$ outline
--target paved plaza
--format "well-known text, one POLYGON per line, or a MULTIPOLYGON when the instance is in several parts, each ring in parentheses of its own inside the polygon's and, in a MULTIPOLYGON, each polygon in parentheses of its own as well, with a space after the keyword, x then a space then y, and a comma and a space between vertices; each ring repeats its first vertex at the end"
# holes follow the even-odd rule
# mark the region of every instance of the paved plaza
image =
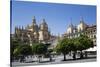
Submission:
MULTIPOLYGON (((12 62, 12 67, 21 66, 28 66, 32 65, 30 66, 39 65, 43 65, 54 64, 67 63, 77 63, 90 62, 95 62, 96 60, 96 55, 94 55, 90 56, 92 55, 88 56, 88 58, 81 59, 73 60, 72 57, 67 55, 66 58, 68 60, 64 61, 63 60, 63 55, 59 55, 61 56, 57 56, 56 58, 51 58, 54 60, 50 61, 49 62, 49 58, 45 58, 41 59, 41 62, 40 63, 35 61, 36 62, 23 62, 25 63, 17 62, 12 62)), ((30 59, 26 60, 27 61, 29 61, 29 60, 30 59)), ((30 61, 31 60, 32 59, 31 57, 30 61)), ((37 60, 39 59, 34 59, 37 60)))

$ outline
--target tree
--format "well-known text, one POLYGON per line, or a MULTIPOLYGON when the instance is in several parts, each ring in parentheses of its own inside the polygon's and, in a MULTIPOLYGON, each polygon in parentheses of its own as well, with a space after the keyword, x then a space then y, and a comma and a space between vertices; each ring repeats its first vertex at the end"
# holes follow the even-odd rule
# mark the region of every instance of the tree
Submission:
POLYGON ((20 53, 21 55, 25 56, 32 55, 32 49, 30 45, 22 45, 19 47, 20 53))
POLYGON ((33 43, 32 46, 32 54, 35 55, 36 53, 38 43, 33 43))
POLYGON ((11 61, 13 61, 16 56, 17 59, 19 52, 18 54, 18 49, 16 49, 20 46, 20 42, 16 39, 12 39, 12 37, 10 41, 11 41, 10 48, 11 48, 10 52, 11 50, 11 61))
POLYGON ((69 39, 69 43, 70 51, 70 54, 72 50, 73 53, 73 59, 76 59, 77 47, 77 40, 76 42, 77 38, 72 38, 74 39, 69 39))
POLYGON ((14 50, 13 55, 14 53, 14 57, 19 59, 19 57, 21 61, 24 61, 25 57, 29 55, 32 55, 32 51, 31 46, 27 45, 21 45, 19 46, 15 49, 14 50))
POLYGON ((37 55, 38 55, 39 61, 40 63, 40 60, 41 56, 45 54, 47 51, 47 46, 46 45, 41 43, 36 43, 38 44, 33 44, 32 47, 33 53, 37 55))
POLYGON ((66 59, 66 54, 68 54, 70 50, 69 41, 68 43, 69 39, 65 38, 60 41, 59 42, 56 47, 56 52, 61 53, 64 55, 64 62, 66 59))
POLYGON ((18 47, 14 49, 13 54, 13 60, 16 60, 14 59, 18 60, 19 58, 20 52, 18 47))
POLYGON ((81 58, 83 58, 83 55, 82 50, 85 50, 91 47, 93 47, 93 41, 85 35, 80 35, 80 37, 78 37, 77 41, 78 45, 77 43, 77 48, 80 52, 81 50, 80 57, 81 58))
POLYGON ((50 61, 52 61, 51 52, 53 52, 53 49, 48 49, 48 53, 49 55, 50 61))

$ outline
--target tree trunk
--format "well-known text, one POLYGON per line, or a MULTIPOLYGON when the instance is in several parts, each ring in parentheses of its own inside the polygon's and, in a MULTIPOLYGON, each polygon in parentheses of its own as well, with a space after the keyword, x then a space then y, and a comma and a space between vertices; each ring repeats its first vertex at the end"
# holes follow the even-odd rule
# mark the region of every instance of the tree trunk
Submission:
POLYGON ((41 60, 41 56, 38 56, 38 60, 39 59, 38 61, 40 64, 41 60))
POLYGON ((71 56, 71 50, 69 53, 69 56, 71 56))
POLYGON ((73 56, 74 61, 76 58, 76 51, 74 51, 73 56))
POLYGON ((39 64, 40 62, 40 56, 39 58, 39 64))
POLYGON ((66 61, 66 54, 64 54, 64 61, 66 61))
POLYGON ((87 56, 87 52, 85 52, 85 58, 89 57, 87 56))
POLYGON ((50 53, 49 56, 50 61, 52 61, 52 58, 50 53))
POLYGON ((50 61, 52 61, 52 57, 50 55, 50 61))
POLYGON ((81 49, 80 57, 82 60, 83 56, 82 50, 81 49))

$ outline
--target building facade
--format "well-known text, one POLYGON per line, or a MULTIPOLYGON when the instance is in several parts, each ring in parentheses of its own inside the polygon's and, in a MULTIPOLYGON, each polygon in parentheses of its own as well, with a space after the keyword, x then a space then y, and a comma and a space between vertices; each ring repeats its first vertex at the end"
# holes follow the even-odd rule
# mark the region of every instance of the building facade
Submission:
POLYGON ((93 40, 93 43, 95 47, 96 45, 96 25, 88 25, 83 21, 85 20, 81 19, 79 24, 76 26, 75 26, 72 24, 69 25, 67 29, 67 32, 62 35, 63 37, 70 38, 74 38, 78 37, 82 34, 85 34, 86 35, 93 40))
POLYGON ((24 27, 15 27, 15 33, 13 34, 13 38, 16 39, 17 39, 22 42, 25 43, 32 45, 32 43, 37 43, 38 42, 45 43, 49 42, 50 38, 51 34, 50 36, 50 31, 48 30, 48 26, 44 18, 39 26, 38 24, 37 26, 35 16, 32 21, 32 24, 31 25, 27 25, 24 29, 24 27))

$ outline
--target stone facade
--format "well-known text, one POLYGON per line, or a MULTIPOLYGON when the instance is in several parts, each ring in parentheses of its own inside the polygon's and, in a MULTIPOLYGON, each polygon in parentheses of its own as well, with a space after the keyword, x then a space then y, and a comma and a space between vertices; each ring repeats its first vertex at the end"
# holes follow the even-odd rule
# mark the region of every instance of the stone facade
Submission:
POLYGON ((96 45, 96 25, 91 25, 91 26, 86 24, 83 19, 81 19, 79 25, 75 26, 71 24, 69 26, 68 25, 67 32, 62 35, 63 37, 64 39, 64 37, 71 38, 75 38, 80 36, 80 34, 85 34, 86 35, 93 40, 94 45, 96 45))
POLYGON ((22 28, 18 27, 15 27, 15 33, 13 34, 14 38, 16 38, 23 42, 24 43, 30 43, 30 45, 33 43, 40 42, 45 43, 49 42, 50 38, 51 34, 50 36, 50 31, 48 30, 48 26, 44 18, 39 26, 38 24, 37 26, 35 16, 32 21, 32 24, 31 25, 27 25, 25 28, 21 27, 22 28))
POLYGON ((96 29, 96 25, 91 25, 93 26, 88 26, 86 29, 85 33, 88 37, 92 39, 95 46, 96 46, 96 36, 97 30, 96 29))

